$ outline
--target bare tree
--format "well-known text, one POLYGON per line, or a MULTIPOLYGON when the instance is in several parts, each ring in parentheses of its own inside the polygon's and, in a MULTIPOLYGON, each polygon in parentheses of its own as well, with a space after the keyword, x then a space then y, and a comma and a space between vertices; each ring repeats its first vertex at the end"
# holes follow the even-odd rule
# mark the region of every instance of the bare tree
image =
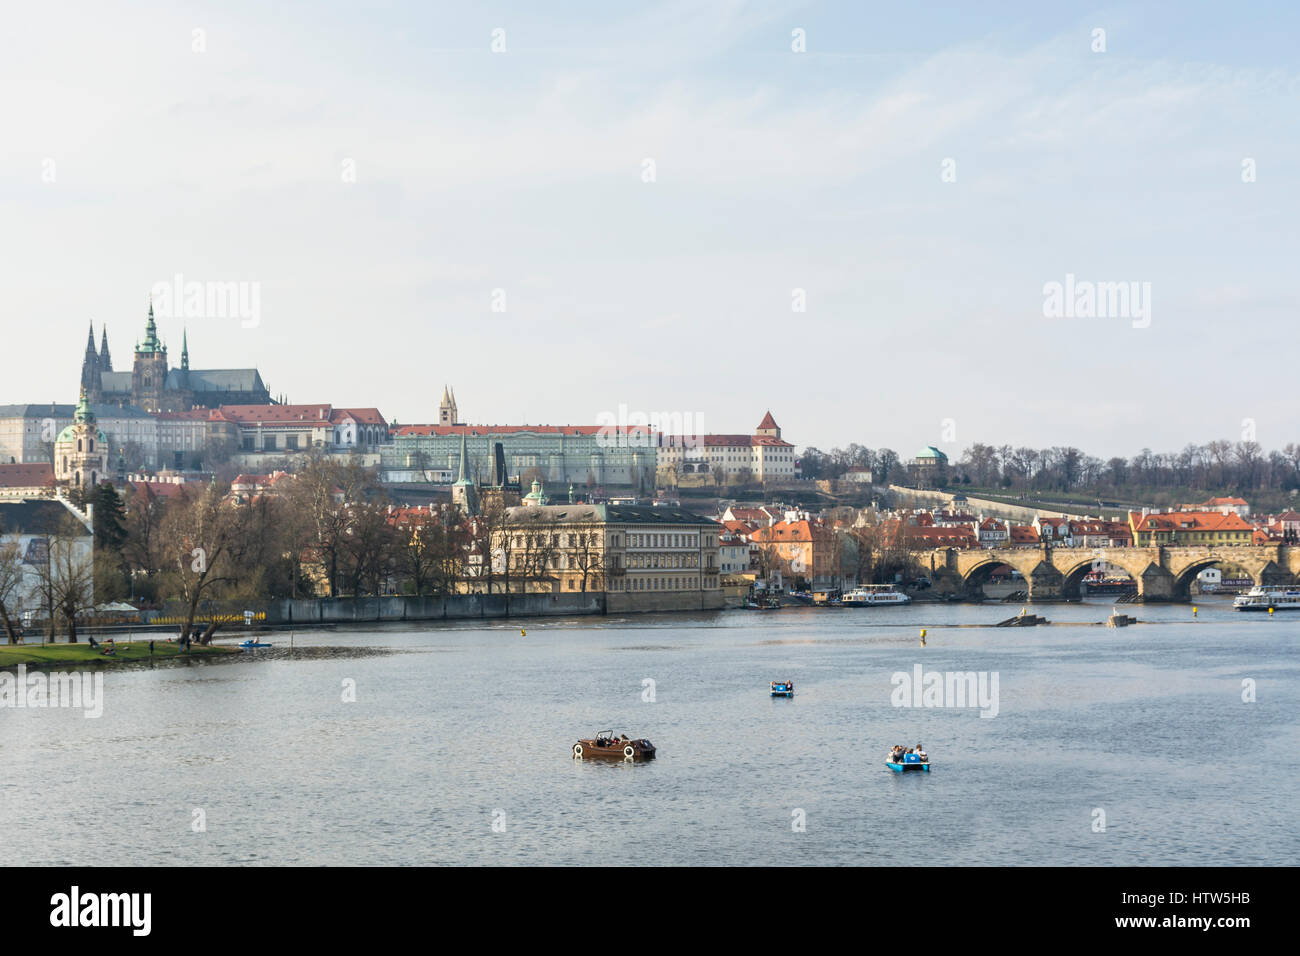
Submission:
POLYGON ((581 573, 581 591, 585 593, 588 589, 589 579, 595 578, 599 587, 600 573, 604 571, 603 554, 603 546, 604 536, 602 530, 589 529, 569 533, 569 558, 574 569, 581 573))
MULTIPOLYGON (((210 485, 203 493, 190 500, 172 503, 163 520, 161 533, 173 561, 165 580, 167 590, 183 603, 184 621, 180 633, 183 639, 191 635, 200 602, 231 581, 230 553, 237 528, 233 505, 224 501, 222 494, 215 485, 210 485)), ((219 623, 214 615, 201 639, 201 643, 208 644, 219 623)))
POLYGON ((77 643, 77 615, 94 607, 94 569, 92 539, 82 524, 70 515, 66 515, 58 521, 56 528, 45 536, 45 559, 36 566, 37 575, 47 599, 52 636, 56 615, 61 617, 67 630, 69 643, 77 643))
POLYGON ((10 611, 10 605, 16 601, 20 594, 24 577, 24 571, 20 546, 16 541, 0 542, 0 619, 3 623, 9 644, 18 643, 18 635, 10 611))

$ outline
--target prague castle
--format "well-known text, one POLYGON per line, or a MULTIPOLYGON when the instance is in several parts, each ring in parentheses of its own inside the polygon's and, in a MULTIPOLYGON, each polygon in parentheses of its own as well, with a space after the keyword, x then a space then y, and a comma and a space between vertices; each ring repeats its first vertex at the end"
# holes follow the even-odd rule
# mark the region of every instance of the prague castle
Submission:
POLYGON ((167 346, 158 337, 153 309, 150 302, 144 340, 135 346, 131 371, 113 371, 105 326, 100 347, 96 349, 92 321, 88 336, 80 383, 90 403, 134 407, 153 414, 189 411, 195 407, 216 408, 222 405, 256 405, 274 403, 257 369, 229 369, 199 370, 190 368, 187 340, 183 335, 180 367, 169 368, 167 346))

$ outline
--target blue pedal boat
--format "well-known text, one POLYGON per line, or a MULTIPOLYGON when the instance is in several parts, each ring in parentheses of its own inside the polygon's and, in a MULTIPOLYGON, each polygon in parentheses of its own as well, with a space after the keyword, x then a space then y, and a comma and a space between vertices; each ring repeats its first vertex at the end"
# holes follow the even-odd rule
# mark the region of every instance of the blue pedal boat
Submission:
POLYGON ((770 696, 792 698, 794 695, 794 686, 792 681, 772 681, 770 684, 770 696))
POLYGON ((930 765, 928 759, 923 760, 915 753, 903 754, 900 762, 896 762, 892 756, 886 756, 886 766, 896 773, 913 772, 930 772, 930 765))
POLYGON ((270 648, 272 645, 268 643, 260 643, 251 639, 244 641, 237 645, 242 649, 270 648))

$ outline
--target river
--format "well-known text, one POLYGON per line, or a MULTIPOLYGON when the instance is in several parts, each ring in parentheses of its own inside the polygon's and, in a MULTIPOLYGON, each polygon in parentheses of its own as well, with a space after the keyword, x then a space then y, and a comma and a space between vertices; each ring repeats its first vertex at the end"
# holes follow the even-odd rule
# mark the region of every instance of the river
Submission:
POLYGON ((1002 630, 988 626, 1019 607, 927 604, 858 610, 819 609, 371 627, 305 632, 271 634, 273 649, 223 662, 130 667, 105 675, 103 717, 88 719, 76 709, 0 709, 0 809, 9 827, 9 864, 946 864, 1291 864, 1299 857, 1300 669, 1296 654, 1300 617, 1235 614, 1224 600, 1209 600, 1194 619, 1190 606, 1127 606, 1144 623, 1120 630, 1085 625, 1106 618, 1107 602, 1034 606, 1053 626, 1002 630), (895 707, 893 674, 929 671, 997 674, 996 717, 971 706, 895 707), (606 728, 654 741, 659 759, 636 764, 573 760, 571 744, 606 728), (894 774, 882 762, 888 745, 919 743, 930 753, 931 774, 894 774), (767 682, 788 677, 797 685, 793 700, 770 699, 767 682), (1243 701, 1243 681, 1253 682, 1254 702, 1243 701))

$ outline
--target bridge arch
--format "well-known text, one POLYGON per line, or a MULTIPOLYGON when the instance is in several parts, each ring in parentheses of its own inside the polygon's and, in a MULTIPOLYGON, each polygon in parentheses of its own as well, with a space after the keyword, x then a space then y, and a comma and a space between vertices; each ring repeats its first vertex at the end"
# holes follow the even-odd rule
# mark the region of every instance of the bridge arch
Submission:
POLYGON ((1089 551, 1085 554, 1054 555, 1054 564, 1062 576, 1060 596, 1066 600, 1082 600, 1082 580, 1091 571, 1105 564, 1123 571, 1141 589, 1142 575, 1148 562, 1142 562, 1143 566, 1139 569, 1134 562, 1115 560, 1113 556, 1089 551))
POLYGON ((1025 569, 1021 568, 1015 560, 1009 560, 1009 555, 1001 551, 993 550, 986 553, 987 557, 965 567, 961 574, 963 592, 967 598, 979 600, 985 599, 984 585, 988 583, 993 571, 1000 567, 1008 566, 1021 573, 1024 579, 1024 588, 1029 589, 1029 576, 1025 569))

